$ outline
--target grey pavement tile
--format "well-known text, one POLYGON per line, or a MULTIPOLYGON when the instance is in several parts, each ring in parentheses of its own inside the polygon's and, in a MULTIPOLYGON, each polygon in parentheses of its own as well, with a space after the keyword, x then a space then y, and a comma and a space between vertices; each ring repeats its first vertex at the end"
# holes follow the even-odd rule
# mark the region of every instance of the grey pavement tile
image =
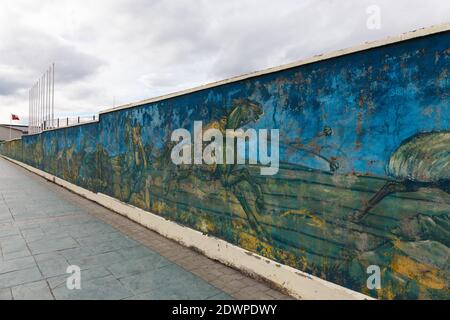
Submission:
POLYGON ((125 287, 132 291, 136 294, 144 293, 155 290, 173 283, 182 283, 185 281, 189 281, 194 278, 199 281, 203 281, 201 279, 186 271, 180 267, 174 264, 171 264, 164 267, 160 268, 156 270, 146 272, 131 276, 126 277, 118 279, 123 283, 125 287))
POLYGON ((127 260, 108 266, 107 265, 107 269, 113 273, 117 278, 143 273, 147 271, 156 270, 165 266, 172 264, 171 262, 159 255, 155 254, 149 256, 138 259, 133 259, 127 260))
POLYGON ((14 227, 9 226, 7 227, 1 227, 0 230, 0 240, 7 237, 14 236, 20 236, 20 232, 19 229, 14 227))
POLYGON ((57 217, 64 217, 81 213, 82 211, 78 209, 78 210, 75 208, 64 208, 66 207, 59 209, 58 208, 54 208, 54 210, 48 210, 45 212, 47 216, 52 218, 57 217))
MULTIPOLYGON (((9 213, 9 209, 8 208, 4 203, 5 202, 1 202, 0 205, 0 214, 4 214, 9 213)), ((0 191, 1 193, 1 189, 0 191)))
POLYGON ((60 255, 64 256, 66 259, 71 260, 79 259, 88 257, 93 255, 94 253, 87 247, 77 247, 79 248, 74 248, 62 250, 56 252, 60 255))
POLYGON ((62 251, 52 251, 54 252, 50 252, 38 254, 33 255, 33 256, 36 261, 37 262, 41 262, 46 260, 57 259, 62 259, 66 258, 60 253, 62 251))
POLYGON ((50 235, 61 234, 65 232, 66 231, 65 226, 61 226, 59 223, 59 221, 47 221, 39 224, 39 226, 43 231, 46 235, 50 235))
POLYGON ((36 266, 36 264, 34 258, 30 256, 26 257, 24 257, 6 261, 0 261, 0 274, 26 269, 36 266))
POLYGON ((29 242, 39 240, 45 237, 45 233, 43 231, 40 227, 36 227, 32 228, 24 229, 22 230, 21 228, 21 233, 25 241, 29 242))
POLYGON ((102 222, 84 212, 78 212, 77 211, 76 216, 71 217, 69 216, 59 221, 59 225, 63 227, 67 227, 84 225, 86 223, 102 222))
POLYGON ((205 300, 236 300, 233 297, 224 292, 220 292, 219 294, 212 296, 209 297, 205 300))
POLYGON ((196 277, 180 277, 180 279, 166 281, 163 286, 156 287, 150 291, 129 299, 146 300, 203 300, 211 297, 218 296, 224 292, 210 285, 201 279, 196 277))
POLYGON ((110 226, 98 221, 94 221, 92 222, 88 222, 81 224, 66 226, 66 230, 68 234, 70 234, 73 238, 78 239, 84 239, 93 236, 97 236, 102 234, 113 233, 117 233, 117 230, 110 226))
POLYGON ((77 239, 82 246, 86 246, 102 244, 102 243, 115 241, 124 239, 128 239, 128 237, 118 231, 109 233, 101 234, 96 234, 86 237, 80 238, 82 239, 77 239))
POLYGON ((24 239, 20 236, 9 236, 11 237, 3 238, 0 242, 0 246, 4 254, 20 251, 26 250, 27 249, 27 245, 24 239))
POLYGON ((35 229, 41 226, 40 220, 37 221, 33 221, 25 223, 17 223, 15 224, 19 227, 20 231, 35 229))
POLYGON ((14 222, 13 218, 11 216, 7 215, 0 215, 0 223, 1 225, 8 224, 14 222))
MULTIPOLYGON (((95 279, 111 276, 111 272, 109 272, 106 268, 102 267, 96 267, 89 269, 85 270, 81 270, 81 280, 82 282, 95 279)), ((59 287, 66 287, 66 283, 68 278, 71 274, 68 274, 64 275, 48 278, 47 281, 49 283, 51 290, 55 289, 59 287)))
MULTIPOLYGON (((27 243, 32 243, 40 241, 46 242, 57 241, 62 238, 72 237, 71 236, 68 232, 62 229, 61 230, 53 232, 47 233, 42 234, 44 235, 33 237, 35 238, 30 239, 26 239, 27 243)), ((58 250, 63 250, 61 249, 55 248, 58 250)))
POLYGON ((46 278, 61 275, 66 273, 67 268, 69 265, 67 261, 64 257, 58 257, 60 258, 56 258, 43 260, 37 262, 40 270, 44 277, 46 278))
POLYGON ((49 252, 67 249, 74 248, 79 246, 77 242, 73 238, 69 237, 63 237, 65 238, 51 239, 46 239, 30 242, 29 241, 28 245, 33 254, 36 254, 49 252))
MULTIPOLYGON (((108 276, 111 276, 111 272, 105 268, 103 267, 93 267, 93 268, 85 270, 81 270, 81 280, 84 281, 91 280, 108 276)), ((66 282, 70 274, 65 274, 67 275, 62 275, 54 277, 48 278, 47 279, 48 282, 52 290, 59 287, 64 287, 66 286, 66 282)))
POLYGON ((72 265, 76 265, 82 269, 89 269, 93 267, 100 266, 108 266, 120 261, 123 261, 123 257, 119 253, 115 252, 106 252, 108 253, 103 253, 96 255, 80 258, 69 259, 69 263, 72 265))
POLYGON ((15 300, 54 300, 49 287, 46 281, 39 281, 37 282, 29 283, 13 287, 12 290, 12 294, 15 300))
POLYGON ((87 247, 94 253, 102 253, 121 249, 134 247, 138 245, 139 243, 118 232, 98 234, 84 238, 78 239, 77 240, 82 247, 87 247))
POLYGON ((0 288, 4 288, 11 287, 23 284, 37 281, 42 279, 42 276, 40 272, 37 267, 32 267, 32 268, 6 273, 0 275, 0 288))
POLYGON ((66 227, 63 227, 59 226, 55 227, 51 226, 53 227, 42 227, 43 231, 44 231, 44 235, 43 239, 55 239, 59 238, 70 237, 70 234, 67 232, 66 227))
POLYGON ((70 290, 63 286, 58 287, 53 290, 53 294, 57 300, 115 300, 124 299, 132 296, 133 294, 128 290, 116 279, 112 276, 108 276, 90 280, 81 281, 81 290, 70 290))
POLYGON ((129 260, 142 258, 147 256, 151 256, 157 254, 157 253, 142 245, 137 245, 139 246, 133 246, 135 247, 121 249, 117 251, 125 260, 129 260))
POLYGON ((114 240, 110 242, 105 242, 94 245, 90 245, 89 248, 92 252, 96 254, 108 252, 112 251, 116 251, 121 249, 125 249, 134 247, 138 245, 138 242, 135 241, 130 239, 125 238, 121 238, 123 239, 114 240))
POLYGON ((37 219, 42 218, 42 213, 37 212, 17 213, 13 212, 13 214, 15 222, 22 222, 33 219, 37 219))
POLYGON ((121 283, 127 288, 132 291, 136 294, 140 294, 155 290, 163 286, 168 282, 170 278, 174 276, 177 271, 179 272, 179 267, 172 264, 165 268, 159 269, 156 271, 151 271, 127 277, 120 279, 121 283))
POLYGON ((4 289, 0 289, 0 300, 12 300, 12 295, 11 290, 10 288, 6 288, 4 289))
POLYGON ((18 258, 27 257, 31 256, 31 253, 28 248, 25 248, 22 250, 11 252, 3 252, 3 260, 6 261, 13 260, 18 258))

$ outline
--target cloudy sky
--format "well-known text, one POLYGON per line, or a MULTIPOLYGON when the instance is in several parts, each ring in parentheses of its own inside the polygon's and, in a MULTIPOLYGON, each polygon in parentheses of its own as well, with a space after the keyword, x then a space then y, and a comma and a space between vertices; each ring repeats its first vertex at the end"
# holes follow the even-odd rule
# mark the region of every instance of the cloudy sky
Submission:
POLYGON ((55 112, 59 116, 68 116, 92 114, 107 108, 180 90, 241 74, 295 61, 319 54, 425 27, 450 21, 450 0, 440 0, 265 0, 71 0, 0 0, 0 123, 9 123, 10 113, 18 114, 26 124, 28 116, 28 90, 51 63, 56 62, 55 112), (381 10, 381 29, 373 30, 367 29, 367 7, 377 5, 381 10))

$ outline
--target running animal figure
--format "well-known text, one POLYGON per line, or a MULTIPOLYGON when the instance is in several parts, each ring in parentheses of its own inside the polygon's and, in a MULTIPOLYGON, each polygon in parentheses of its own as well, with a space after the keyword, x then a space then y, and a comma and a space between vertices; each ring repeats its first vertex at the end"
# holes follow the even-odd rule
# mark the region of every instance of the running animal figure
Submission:
POLYGON ((353 216, 353 220, 360 220, 366 216, 369 212, 373 208, 387 196, 394 193, 409 192, 415 192, 422 188, 438 188, 450 194, 450 131, 420 133, 404 141, 396 151, 391 156, 387 170, 388 175, 396 179, 396 181, 389 181, 381 188, 362 210, 357 211, 353 216))
MULTIPOLYGON (((324 161, 329 164, 329 172, 335 175, 340 168, 340 164, 337 158, 333 157, 329 159, 321 154, 321 149, 327 145, 323 146, 317 150, 311 147, 307 147, 304 145, 297 142, 291 142, 286 145, 287 148, 292 149, 297 152, 300 151, 304 152, 324 161)), ((316 135, 316 136, 313 140, 309 142, 309 145, 316 143, 316 139, 323 138, 331 137, 334 133, 332 128, 328 126, 325 126, 322 132, 316 135)))
MULTIPOLYGON (((264 207, 264 203, 263 194, 260 185, 252 178, 248 169, 237 164, 236 153, 234 164, 194 165, 195 164, 173 167, 169 167, 164 176, 164 191, 167 194, 173 185, 177 186, 181 181, 193 176, 205 181, 219 181, 225 189, 235 195, 247 216, 247 220, 252 228, 266 240, 270 237, 268 230, 260 223, 260 214, 264 207), (255 206, 252 206, 248 199, 244 195, 241 188, 243 183, 247 183, 255 197, 255 206)), ((218 129, 224 136, 223 144, 226 144, 226 130, 231 129, 235 130, 243 127, 251 123, 256 123, 263 115, 263 109, 259 104, 246 99, 235 99, 232 104, 232 109, 218 121, 214 121, 208 124, 207 129, 212 128, 218 129)), ((170 163, 170 151, 173 145, 169 143, 163 155, 163 163, 170 163)), ((224 160, 226 156, 226 151, 224 148, 224 160)), ((236 140, 235 143, 235 151, 236 149, 236 140)))
MULTIPOLYGON (((235 152, 233 164, 196 165, 192 164, 191 165, 169 166, 165 171, 163 182, 166 195, 173 187, 177 187, 181 181, 193 176, 205 181, 219 181, 222 186, 236 197, 246 215, 249 224, 257 234, 265 240, 270 238, 270 232, 267 228, 261 221, 261 216, 265 208, 263 192, 258 182, 252 177, 248 168, 237 164, 237 155, 235 152), (250 201, 243 192, 242 188, 244 184, 248 185, 254 197, 254 202, 250 201)), ((220 119, 212 122, 207 125, 206 129, 214 128, 219 130, 223 135, 223 144, 226 145, 227 129, 238 130, 252 123, 258 122, 265 113, 261 105, 248 99, 237 99, 232 102, 232 108, 220 119)), ((174 145, 169 143, 162 157, 162 163, 170 163, 170 151, 174 145)), ((333 134, 333 130, 329 127, 325 127, 323 131, 316 137, 329 137, 333 134)), ((330 165, 330 170, 334 172, 340 167, 338 161, 330 161, 322 156, 330 165)), ((300 146, 295 149, 317 154, 313 151, 311 151, 300 146)), ((234 140, 234 150, 237 150, 237 140, 234 140)), ((223 148, 223 158, 226 159, 226 150, 223 148)))

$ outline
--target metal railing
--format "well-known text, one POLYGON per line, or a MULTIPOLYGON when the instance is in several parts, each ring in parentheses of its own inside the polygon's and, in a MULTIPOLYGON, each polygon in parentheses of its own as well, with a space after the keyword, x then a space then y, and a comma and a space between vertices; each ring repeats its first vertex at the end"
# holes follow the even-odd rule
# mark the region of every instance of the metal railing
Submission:
POLYGON ((42 131, 68 127, 80 124, 98 121, 99 115, 94 115, 92 116, 85 116, 69 117, 59 118, 51 120, 46 120, 38 126, 32 126, 30 133, 41 133, 42 131))

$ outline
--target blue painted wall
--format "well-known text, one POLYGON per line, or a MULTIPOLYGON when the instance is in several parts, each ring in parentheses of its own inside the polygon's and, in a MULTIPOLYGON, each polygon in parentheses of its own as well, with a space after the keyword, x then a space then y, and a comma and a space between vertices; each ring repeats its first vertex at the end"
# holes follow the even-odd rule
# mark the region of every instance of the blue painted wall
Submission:
MULTIPOLYGON (((399 177, 386 175, 386 167, 392 155, 399 147, 417 134, 431 132, 442 132, 445 143, 450 126, 450 32, 445 32, 314 63, 220 86, 182 96, 101 115, 99 123, 46 132, 40 135, 26 136, 22 141, 0 147, 3 153, 91 190, 108 194, 121 200, 239 245, 247 249, 342 285, 377 297, 390 299, 415 298, 448 298, 449 221, 448 175, 443 174, 440 186, 422 183, 421 188, 387 195, 360 219, 353 219, 353 214, 363 209, 388 181, 398 181, 399 177), (254 122, 244 124, 243 128, 280 129, 280 172, 274 177, 261 177, 254 165, 235 169, 246 177, 234 185, 227 185, 228 178, 218 168, 206 168, 206 175, 193 168, 175 167, 167 156, 172 131, 179 128, 193 129, 194 121, 201 120, 206 125, 217 126, 221 119, 228 119, 240 99, 246 99, 260 107, 264 114, 254 122), (382 272, 382 290, 369 290, 366 286, 368 265, 380 265, 382 272), (338 163, 338 170, 330 170, 330 163, 338 163), (262 204, 258 203, 258 189, 262 194, 262 204)), ((443 156, 449 162, 448 144, 444 143, 443 156)))

